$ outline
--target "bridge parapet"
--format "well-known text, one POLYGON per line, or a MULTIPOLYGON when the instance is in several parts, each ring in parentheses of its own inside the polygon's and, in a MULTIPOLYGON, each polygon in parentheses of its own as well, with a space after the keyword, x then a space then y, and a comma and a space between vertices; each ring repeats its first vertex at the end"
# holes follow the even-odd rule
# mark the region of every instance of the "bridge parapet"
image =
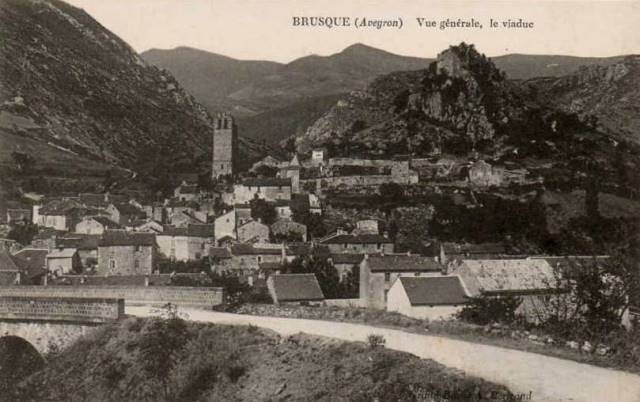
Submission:
POLYGON ((99 286, 83 285, 81 286, 0 286, 0 297, 47 297, 51 298, 116 299, 124 299, 127 305, 159 305, 170 303, 181 306, 200 307, 209 308, 224 303, 224 288, 212 287, 191 287, 169 286, 146 287, 132 286, 99 286))
POLYGON ((0 301, 0 321, 30 321, 69 322, 81 324, 100 324, 121 318, 124 314, 124 299, 90 298, 64 298, 17 296, 1 296, 0 301))

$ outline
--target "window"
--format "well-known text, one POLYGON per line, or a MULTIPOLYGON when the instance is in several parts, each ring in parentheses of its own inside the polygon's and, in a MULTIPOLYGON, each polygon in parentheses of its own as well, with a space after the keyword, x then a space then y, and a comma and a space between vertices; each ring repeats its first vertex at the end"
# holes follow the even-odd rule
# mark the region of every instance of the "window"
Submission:
POLYGON ((140 245, 136 245, 135 247, 135 251, 138 252, 140 252, 142 247, 140 245))
POLYGON ((390 280, 390 273, 388 272, 387 271, 384 275, 385 282, 389 282, 390 280))
POLYGON ((221 164, 220 168, 223 169, 224 169, 224 164, 221 164))
POLYGON ((260 264, 262 261, 262 256, 258 256, 257 259, 257 260, 260 264))
POLYGON ((345 242, 343 246, 346 250, 348 248, 348 244, 346 243, 345 242))
POLYGON ((380 250, 382 248, 382 244, 381 243, 377 243, 377 250, 380 250))
POLYGON ((114 259, 110 259, 109 262, 109 268, 112 269, 116 269, 117 265, 115 260, 114 259))
POLYGON ((205 248, 205 243, 202 243, 201 246, 201 250, 204 250, 205 248))
POLYGON ((385 289, 384 294, 384 299, 385 303, 387 302, 388 294, 388 289, 385 289))
POLYGON ((136 270, 140 268, 140 264, 139 260, 136 259, 134 262, 134 267, 136 270))
POLYGON ((195 252, 195 259, 198 260, 201 258, 201 253, 197 252, 196 254, 195 252))

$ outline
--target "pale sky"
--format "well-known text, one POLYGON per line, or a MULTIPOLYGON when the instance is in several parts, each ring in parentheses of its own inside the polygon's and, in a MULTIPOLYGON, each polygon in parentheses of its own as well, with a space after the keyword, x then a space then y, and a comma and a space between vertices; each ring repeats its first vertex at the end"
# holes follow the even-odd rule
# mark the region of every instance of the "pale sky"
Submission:
POLYGON ((359 42, 399 54, 433 58, 440 50, 462 41, 475 44, 478 50, 490 56, 512 53, 541 54, 561 54, 583 56, 610 56, 640 52, 640 1, 615 2, 611 1, 475 1, 463 0, 445 1, 423 0, 188 0, 65 0, 73 5, 83 8, 103 25, 126 41, 139 52, 153 48, 169 49, 179 46, 189 46, 240 59, 259 59, 286 62, 311 54, 327 55, 338 52, 349 45, 359 42), (395 19, 402 18, 403 29, 310 28, 292 27, 293 16, 351 17, 352 24, 356 17, 395 19), (432 20, 475 18, 483 24, 483 30, 464 28, 446 30, 420 28, 415 20, 420 17, 432 20), (490 29, 489 18, 498 21, 521 18, 534 23, 534 29, 490 29))

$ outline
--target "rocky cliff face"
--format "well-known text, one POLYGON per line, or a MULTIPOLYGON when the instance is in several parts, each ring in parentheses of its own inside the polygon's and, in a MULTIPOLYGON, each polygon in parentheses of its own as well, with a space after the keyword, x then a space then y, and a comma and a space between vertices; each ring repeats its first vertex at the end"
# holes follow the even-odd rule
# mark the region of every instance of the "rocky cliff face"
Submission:
POLYGON ((435 150, 461 154, 474 150, 490 153, 502 152, 505 145, 524 146, 523 141, 545 139, 550 136, 558 137, 556 130, 570 119, 536 102, 533 96, 511 81, 485 56, 477 52, 473 45, 462 44, 443 51, 426 70, 391 74, 379 78, 363 91, 353 92, 309 128, 305 136, 297 140, 298 149, 303 153, 316 146, 327 146, 339 154, 355 151, 375 155, 392 155, 396 153, 409 153, 417 155, 426 155, 435 150))
MULTIPOLYGON (((95 161, 137 170, 148 164, 150 158, 161 158, 168 166, 187 169, 197 161, 206 161, 212 137, 212 125, 207 111, 190 96, 169 73, 149 65, 123 41, 98 23, 82 10, 56 0, 1 0, 0 6, 0 137, 5 148, 29 148, 43 168, 58 161, 60 155, 71 155, 80 166, 95 161)), ((7 154, 0 152, 6 162, 7 154)))
POLYGON ((607 66, 592 66, 584 67, 572 74, 557 78, 543 78, 531 80, 526 83, 540 92, 546 101, 566 111, 579 115, 582 120, 589 122, 605 132, 620 139, 640 143, 640 55, 626 57, 617 63, 607 66))

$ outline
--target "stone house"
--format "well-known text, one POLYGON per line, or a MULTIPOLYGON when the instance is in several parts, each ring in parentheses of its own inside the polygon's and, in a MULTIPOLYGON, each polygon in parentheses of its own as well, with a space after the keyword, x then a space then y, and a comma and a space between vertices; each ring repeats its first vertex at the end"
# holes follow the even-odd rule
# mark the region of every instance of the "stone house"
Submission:
POLYGON ((143 220, 147 217, 146 213, 142 210, 129 203, 123 202, 119 202, 117 203, 110 203, 106 209, 112 221, 116 222, 122 226, 128 226, 133 222, 139 220, 143 220))
POLYGON ((359 267, 360 273, 360 284, 359 295, 362 305, 370 308, 381 309, 385 309, 387 301, 387 294, 393 283, 400 277, 442 276, 444 267, 433 258, 424 256, 401 254, 394 254, 392 255, 365 255, 359 267))
POLYGON ((13 256, 7 251, 3 249, 0 249, 0 286, 4 286, 17 285, 22 283, 23 271, 19 266, 19 263, 17 258, 13 256))
POLYGON ((197 212, 192 212, 182 210, 184 211, 178 211, 170 214, 167 220, 171 225, 178 227, 186 227, 190 225, 206 224, 206 216, 203 215, 197 212))
POLYGON ((291 201, 282 200, 278 200, 273 203, 277 214, 278 219, 291 220, 292 218, 292 214, 291 201))
POLYGON ((282 237, 298 236, 300 241, 307 242, 307 229, 306 225, 296 222, 289 220, 280 219, 272 224, 270 228, 272 236, 277 237, 275 238, 282 237))
POLYGON ((13 254, 13 260, 21 271, 20 282, 22 284, 27 284, 38 285, 42 284, 44 278, 48 272, 47 267, 46 258, 49 253, 49 249, 39 249, 27 247, 13 254))
POLYGON ((503 170, 492 167, 489 163, 481 160, 474 163, 469 167, 468 174, 468 179, 471 184, 479 186, 499 186, 503 184, 504 179, 503 170))
POLYGON ((246 204, 235 204, 234 209, 236 216, 237 226, 241 226, 250 221, 253 220, 251 207, 248 203, 246 204))
POLYGON ((106 231, 102 236, 98 249, 98 265, 96 270, 98 274, 105 275, 139 275, 150 274, 153 272, 157 248, 155 234, 149 233, 130 232, 120 231, 106 231))
POLYGON ((321 240, 320 244, 328 246, 331 253, 372 254, 389 254, 394 252, 394 244, 390 239, 378 234, 347 234, 338 230, 338 232, 321 240))
POLYGON ((215 229, 214 225, 201 224, 203 225, 190 225, 186 227, 164 226, 163 232, 155 234, 159 252, 165 256, 173 260, 184 261, 199 260, 209 254, 209 249, 215 245, 215 229))
POLYGON ((236 235, 237 215, 235 210, 232 210, 216 218, 214 222, 215 232, 215 240, 218 241, 223 238, 228 236, 236 240, 236 235))
POLYGON ((106 230, 122 229, 122 226, 116 222, 105 216, 84 216, 75 226, 74 232, 78 233, 89 234, 102 234, 106 230))
POLYGON ((330 261, 338 272, 341 282, 345 279, 349 273, 354 273, 355 270, 359 270, 359 266, 364 258, 364 254, 353 254, 340 253, 336 254, 330 254, 330 261))
POLYGON ((64 248, 60 249, 55 249, 49 252, 46 257, 46 267, 48 271, 59 276, 60 275, 75 273, 79 273, 82 269, 82 265, 76 249, 70 248, 64 248))
POLYGON ((521 303, 516 310, 516 314, 531 322, 539 322, 547 313, 548 302, 551 297, 558 297, 566 291, 559 286, 553 267, 544 259, 490 259, 486 260, 463 260, 461 264, 454 269, 453 273, 460 277, 471 297, 487 296, 492 297, 515 296, 521 299, 521 303))
POLYGON ((322 148, 317 148, 319 149, 313 149, 311 155, 311 161, 312 165, 316 166, 321 165, 323 164, 326 156, 326 150, 322 148))
POLYGON ((387 311, 394 311, 413 318, 434 320, 455 318, 456 314, 460 311, 469 300, 468 295, 460 278, 456 276, 422 277, 399 276, 393 283, 387 294, 387 311))
POLYGON ((55 238, 55 243, 54 247, 59 250, 73 249, 77 251, 80 261, 81 268, 85 271, 90 271, 94 269, 97 264, 98 252, 98 245, 102 235, 84 234, 66 234, 55 238))
POLYGON ((232 270, 244 274, 259 272, 260 264, 267 262, 271 263, 274 262, 282 263, 286 258, 286 250, 280 245, 274 245, 270 248, 263 245, 258 245, 239 243, 231 246, 231 252, 232 256, 230 265, 232 270))
POLYGON ((250 221, 236 228, 237 236, 237 240, 240 242, 245 243, 268 242, 269 240, 270 231, 269 226, 264 224, 259 221, 250 221))
POLYGON ((235 203, 247 203, 257 197, 271 202, 278 200, 291 200, 292 194, 291 178, 284 179, 280 178, 254 178, 244 180, 240 183, 234 185, 234 195, 235 203))
POLYGON ((324 300, 324 295, 314 274, 275 274, 268 277, 267 282, 267 287, 274 304, 321 304, 324 300))
POLYGON ((34 205, 33 210, 33 219, 34 223, 40 226, 51 228, 56 230, 65 231, 72 230, 83 215, 86 213, 87 209, 77 201, 72 199, 65 198, 61 199, 56 199, 49 202, 42 206, 34 205))
POLYGON ((380 234, 379 228, 380 230, 379 219, 364 219, 356 222, 356 227, 353 232, 353 234, 380 234))
POLYGON ((21 224, 27 222, 32 222, 32 210, 24 208, 8 208, 6 213, 7 218, 6 223, 9 224, 21 224))
POLYGON ((231 251, 229 247, 209 247, 209 260, 212 270, 219 273, 229 270, 231 267, 231 262, 232 256, 231 251))
POLYGON ((293 158, 289 164, 285 166, 281 166, 277 176, 283 179, 290 179, 291 183, 291 190, 293 194, 300 194, 300 183, 301 167, 296 154, 293 158))
POLYGON ((153 202, 155 203, 143 204, 141 209, 145 212, 147 218, 155 221, 161 223, 165 222, 166 218, 164 206, 162 203, 158 202, 153 202))
POLYGON ((183 181, 179 186, 175 188, 174 193, 174 197, 179 200, 184 201, 194 201, 198 199, 200 195, 197 184, 193 184, 183 181))

